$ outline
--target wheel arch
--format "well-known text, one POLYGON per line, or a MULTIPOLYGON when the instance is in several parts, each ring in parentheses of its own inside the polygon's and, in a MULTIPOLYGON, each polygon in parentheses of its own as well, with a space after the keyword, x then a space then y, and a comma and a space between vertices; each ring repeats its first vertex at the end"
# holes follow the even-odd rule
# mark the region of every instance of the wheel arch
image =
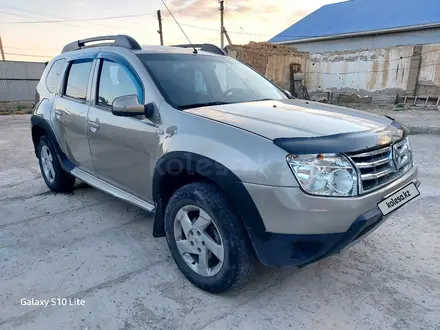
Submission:
POLYGON ((46 130, 41 126, 39 125, 32 125, 31 134, 32 132, 32 139, 34 147, 35 154, 38 159, 39 156, 38 151, 38 147, 40 139, 43 136, 47 136, 48 134, 46 130))
POLYGON ((190 152, 179 151, 175 151, 166 154, 159 159, 155 166, 152 185, 153 199, 156 205, 156 211, 154 220, 153 233, 154 237, 162 237, 165 235, 164 228, 164 212, 169 199, 176 190, 185 185, 193 182, 204 181, 213 184, 223 192, 226 196, 246 227, 261 231, 265 231, 265 227, 260 215, 250 195, 239 178, 229 169, 222 164, 212 159, 202 155, 190 152))
POLYGON ((38 147, 41 136, 47 136, 52 144, 56 151, 57 156, 62 167, 65 171, 69 172, 75 167, 68 159, 60 147, 54 133, 49 124, 43 117, 36 115, 31 115, 31 129, 32 139, 34 146, 35 154, 37 158, 39 157, 38 152, 38 147))

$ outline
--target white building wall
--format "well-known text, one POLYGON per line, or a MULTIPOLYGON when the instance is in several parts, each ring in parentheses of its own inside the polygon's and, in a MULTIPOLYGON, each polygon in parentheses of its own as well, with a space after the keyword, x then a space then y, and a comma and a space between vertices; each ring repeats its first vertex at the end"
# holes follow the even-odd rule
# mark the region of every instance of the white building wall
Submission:
POLYGON ((440 44, 434 44, 432 45, 424 45, 422 48, 421 57, 420 70, 418 78, 418 95, 425 95, 440 96, 440 44))
POLYGON ((414 49, 413 45, 393 48, 338 52, 310 54, 310 62, 307 66, 306 77, 306 85, 309 92, 326 91, 342 91, 351 92, 360 95, 367 95, 376 91, 390 89, 398 91, 406 91, 411 59, 414 49))

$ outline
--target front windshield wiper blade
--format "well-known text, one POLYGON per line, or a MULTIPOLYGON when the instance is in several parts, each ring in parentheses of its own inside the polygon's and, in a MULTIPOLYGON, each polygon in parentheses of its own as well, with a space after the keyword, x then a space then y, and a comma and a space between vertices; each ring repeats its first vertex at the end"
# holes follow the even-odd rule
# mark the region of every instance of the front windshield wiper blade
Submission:
POLYGON ((201 107, 210 106, 220 105, 231 104, 230 102, 213 101, 213 102, 200 103, 190 104, 186 105, 178 106, 178 109, 183 110, 188 109, 201 107))
POLYGON ((275 99, 271 98, 261 98, 263 99, 258 99, 250 101, 250 102, 254 102, 267 101, 275 101, 275 99))

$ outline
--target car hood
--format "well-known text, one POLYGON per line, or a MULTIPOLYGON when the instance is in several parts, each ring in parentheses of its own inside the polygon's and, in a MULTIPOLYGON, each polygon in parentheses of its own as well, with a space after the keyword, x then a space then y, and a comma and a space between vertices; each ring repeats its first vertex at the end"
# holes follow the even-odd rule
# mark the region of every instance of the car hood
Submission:
POLYGON ((377 144, 386 144, 401 138, 404 134, 404 129, 390 118, 348 108, 297 99, 290 100, 249 102, 205 107, 184 110, 187 112, 237 127, 272 140, 278 140, 282 138, 314 138, 330 136, 340 136, 349 133, 351 137, 355 138, 363 136, 363 141, 360 146, 355 147, 359 149, 372 147, 377 144), (368 143, 363 142, 368 134, 368 143))

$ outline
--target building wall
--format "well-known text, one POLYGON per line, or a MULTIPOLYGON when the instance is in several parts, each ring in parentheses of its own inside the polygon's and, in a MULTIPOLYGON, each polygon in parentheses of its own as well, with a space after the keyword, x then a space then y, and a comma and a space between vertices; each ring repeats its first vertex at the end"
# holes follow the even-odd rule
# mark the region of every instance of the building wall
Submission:
POLYGON ((296 48, 299 51, 314 53, 318 53, 336 51, 341 51, 365 49, 372 49, 385 48, 408 45, 427 44, 440 43, 440 28, 436 28, 434 29, 418 30, 405 32, 401 32, 389 34, 376 35, 355 37, 327 40, 291 44, 291 46, 296 48))
POLYGON ((421 53, 420 69, 418 77, 417 88, 417 95, 425 95, 440 96, 440 44, 434 44, 432 45, 423 45, 421 53))
POLYGON ((35 95, 36 87, 45 67, 45 63, 31 62, 7 61, 0 61, 0 101, 31 101, 35 99, 35 95))
POLYGON ((246 45, 237 45, 227 46, 229 56, 233 57, 250 66, 255 70, 264 75, 269 79, 273 81, 279 86, 286 89, 290 90, 290 64, 294 63, 299 65, 300 69, 300 72, 305 72, 308 63, 309 53, 299 52, 294 48, 282 45, 276 45, 268 43, 259 43, 251 42, 246 45))
POLYGON ((306 73, 306 85, 309 92, 317 92, 342 91, 355 94, 362 96, 369 95, 378 91, 386 91, 394 93, 406 93, 410 69, 411 60, 414 49, 413 45, 393 48, 324 53, 311 54, 307 72, 306 73))
POLYGON ((295 64, 299 65, 299 72, 306 72, 309 61, 309 56, 293 54, 288 55, 273 55, 268 58, 268 62, 266 67, 265 76, 274 82, 279 86, 289 91, 291 86, 290 65, 295 64))
POLYGON ((4 80, 0 79, 0 102, 19 101, 31 101, 35 100, 36 91, 36 87, 38 83, 38 80, 4 80))

